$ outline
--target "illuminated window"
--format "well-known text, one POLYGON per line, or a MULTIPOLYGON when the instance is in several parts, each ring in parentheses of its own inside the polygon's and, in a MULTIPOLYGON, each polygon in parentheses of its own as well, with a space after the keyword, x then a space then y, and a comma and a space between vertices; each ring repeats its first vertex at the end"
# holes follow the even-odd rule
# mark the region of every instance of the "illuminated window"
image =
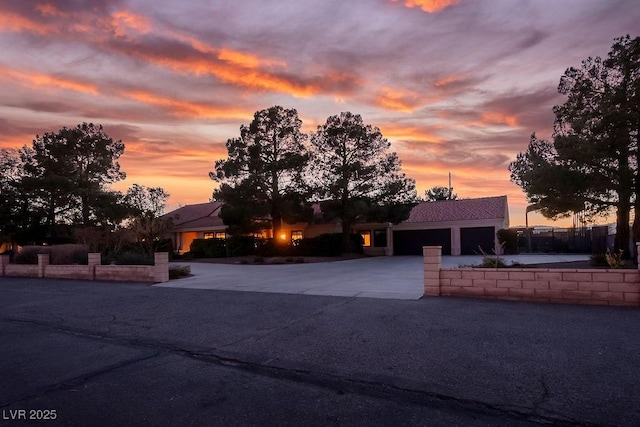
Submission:
POLYGON ((226 239, 226 233, 224 232, 215 232, 215 238, 218 239, 226 239))
POLYGON ((370 247, 371 245, 371 232, 369 231, 360 231, 360 236, 362 237, 363 241, 363 246, 366 247, 370 247))
POLYGON ((204 233, 204 239, 213 239, 214 237, 214 233, 209 232, 205 232, 207 233, 204 233))
POLYGON ((291 232, 291 239, 294 244, 297 241, 302 239, 303 237, 303 231, 299 230, 295 230, 291 232))

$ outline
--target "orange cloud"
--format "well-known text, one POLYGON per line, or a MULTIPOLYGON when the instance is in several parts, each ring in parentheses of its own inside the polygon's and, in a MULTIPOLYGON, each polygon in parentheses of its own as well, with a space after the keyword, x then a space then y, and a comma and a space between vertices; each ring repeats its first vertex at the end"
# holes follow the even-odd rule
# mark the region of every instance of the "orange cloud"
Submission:
POLYGON ((49 3, 43 3, 36 5, 35 9, 45 16, 54 17, 66 17, 69 15, 56 8, 53 4, 49 3))
MULTIPOLYGON (((454 5, 458 4, 460 0, 404 0, 404 5, 408 8, 418 7, 425 12, 429 13, 433 13, 438 12, 447 8, 454 5)), ((391 0, 394 2, 397 2, 401 0, 391 0)))
POLYGON ((506 125, 510 127, 518 127, 518 121, 516 116, 512 115, 504 114, 496 112, 487 112, 482 114, 482 121, 473 123, 480 126, 495 125, 506 125))
POLYGON ((125 10, 115 12, 110 16, 112 17, 111 24, 114 29, 114 33, 118 36, 125 35, 128 30, 132 29, 141 34, 146 34, 152 29, 152 25, 148 18, 125 10))
POLYGON ((122 95, 143 103, 162 107, 169 110, 176 115, 203 118, 228 118, 235 119, 240 118, 244 119, 250 116, 247 112, 237 109, 233 109, 219 108, 208 105, 182 101, 148 92, 144 91, 134 91, 132 92, 121 92, 122 95))
POLYGON ((27 31, 39 34, 47 34, 55 31, 55 27, 48 25, 44 25, 40 23, 30 20, 23 16, 6 11, 2 11, 0 14, 0 32, 20 32, 27 31))
POLYGON ((439 137, 435 133, 419 127, 413 126, 403 126, 385 125, 380 127, 385 137, 389 139, 408 141, 417 141, 438 144, 442 143, 444 141, 439 137))
POLYGON ((296 81, 290 77, 279 75, 253 68, 248 68, 234 64, 216 62, 206 58, 197 57, 185 58, 176 58, 154 55, 142 50, 130 51, 124 50, 123 53, 134 56, 156 65, 168 68, 180 73, 198 75, 211 75, 226 83, 250 89, 256 89, 288 94, 298 97, 309 97, 325 91, 331 91, 335 88, 346 87, 353 83, 355 79, 348 75, 339 73, 330 73, 309 82, 296 81))
POLYGON ((9 77, 20 82, 22 84, 28 86, 34 85, 38 86, 51 87, 62 89, 69 89, 78 92, 94 95, 98 95, 98 88, 93 84, 57 77, 35 72, 28 72, 20 71, 0 66, 0 78, 5 77, 9 77))
POLYGON ((375 104, 381 107, 395 111, 410 113, 414 111, 418 108, 420 104, 418 98, 415 94, 387 87, 382 87, 380 92, 377 95, 375 99, 375 104))

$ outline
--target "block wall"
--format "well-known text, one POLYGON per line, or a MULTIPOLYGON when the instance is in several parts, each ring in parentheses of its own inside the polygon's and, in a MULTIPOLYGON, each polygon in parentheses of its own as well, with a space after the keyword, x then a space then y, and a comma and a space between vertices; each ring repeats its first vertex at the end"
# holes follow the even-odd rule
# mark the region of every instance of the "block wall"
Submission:
POLYGON ((506 300, 597 305, 640 306, 640 272, 636 269, 549 269, 511 268, 505 269, 467 268, 441 269, 440 247, 424 247, 424 296, 466 296, 506 300))
POLYGON ((9 264, 9 255, 0 255, 0 276, 53 278, 72 279, 137 282, 154 283, 165 282, 169 280, 168 265, 168 253, 158 253, 154 254, 155 265, 151 266, 125 265, 101 265, 100 253, 90 253, 88 257, 88 265, 49 265, 49 254, 38 254, 38 265, 9 264))

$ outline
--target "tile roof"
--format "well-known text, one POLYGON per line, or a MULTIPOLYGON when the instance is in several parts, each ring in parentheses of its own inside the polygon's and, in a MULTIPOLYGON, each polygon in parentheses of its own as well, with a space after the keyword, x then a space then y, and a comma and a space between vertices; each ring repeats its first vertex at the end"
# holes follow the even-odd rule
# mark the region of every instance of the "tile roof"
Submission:
POLYGON ((501 219, 506 217, 507 213, 507 196, 499 196, 495 197, 490 197, 470 199, 451 200, 430 202, 421 202, 413 208, 408 219, 402 223, 414 223, 437 222, 490 219, 501 219))
POLYGON ((208 203, 203 203, 184 206, 166 214, 162 217, 171 219, 174 228, 192 228, 215 227, 224 225, 221 219, 218 215, 221 204, 220 202, 206 202, 208 203))

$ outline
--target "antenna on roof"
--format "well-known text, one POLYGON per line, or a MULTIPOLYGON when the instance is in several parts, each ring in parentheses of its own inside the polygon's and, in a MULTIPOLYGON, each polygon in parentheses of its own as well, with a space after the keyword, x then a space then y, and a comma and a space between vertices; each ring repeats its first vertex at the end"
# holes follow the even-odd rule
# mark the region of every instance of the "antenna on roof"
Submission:
POLYGON ((449 183, 448 187, 449 191, 448 198, 450 201, 452 198, 452 183, 451 172, 449 172, 448 175, 448 183, 449 183))

